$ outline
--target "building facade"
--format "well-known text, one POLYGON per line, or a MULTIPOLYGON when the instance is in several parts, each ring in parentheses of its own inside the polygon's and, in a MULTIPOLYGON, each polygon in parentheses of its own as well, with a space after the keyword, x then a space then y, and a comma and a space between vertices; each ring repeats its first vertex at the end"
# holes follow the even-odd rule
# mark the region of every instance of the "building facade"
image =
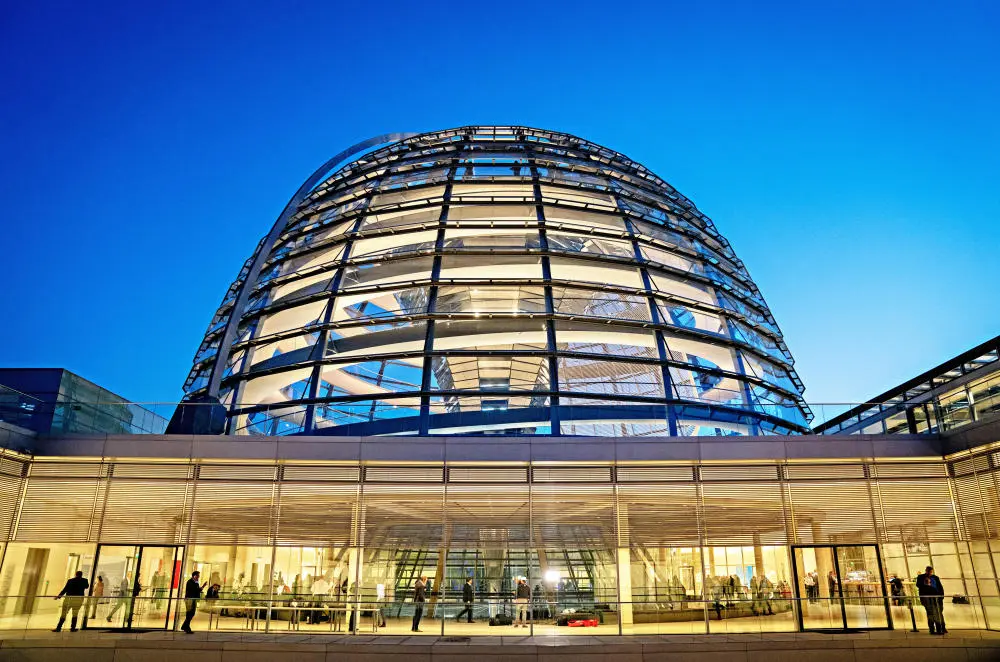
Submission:
POLYGON ((75 570, 103 579, 108 600, 97 605, 89 627, 177 628, 183 580, 194 570, 222 588, 220 610, 206 606, 195 627, 231 630, 344 630, 352 612, 368 633, 375 610, 385 621, 378 633, 409 632, 416 577, 427 576, 431 587, 423 631, 436 634, 496 634, 487 619, 513 610, 513 584, 523 576, 533 588, 533 633, 692 633, 909 628, 911 606, 922 629, 923 613, 913 596, 913 577, 932 564, 947 590, 946 616, 951 628, 1000 628, 998 446, 943 457, 935 437, 808 436, 676 439, 664 438, 579 438, 570 446, 555 438, 505 437, 484 450, 479 437, 428 437, 403 444, 391 438, 271 437, 256 440, 170 436, 51 438, 44 454, 28 457, 7 452, 0 463, 4 545, 0 584, 0 627, 51 627, 59 605, 49 598, 75 570), (599 613, 597 629, 570 629, 557 624, 561 613, 599 613), (463 583, 471 577, 475 587, 474 624, 458 623, 463 583), (322 604, 326 618, 307 623, 302 611, 322 604), (894 598, 890 581, 895 575, 904 582, 904 594, 894 598))
POLYGON ((219 595, 200 604, 199 629, 496 635, 519 610, 534 634, 626 634, 885 629, 925 622, 913 579, 930 564, 944 583, 949 627, 1000 629, 1000 430, 992 402, 998 346, 992 340, 872 402, 810 430, 811 413, 780 330, 745 267, 709 219, 665 182, 621 154, 568 135, 520 127, 466 127, 428 134, 382 136, 335 156, 303 184, 229 289, 200 346, 180 404, 164 435, 45 428, 0 424, 0 628, 49 628, 60 608, 52 598, 77 570, 92 583, 83 618, 87 628, 177 629, 184 616, 183 583, 195 570, 219 595), (919 425, 949 405, 960 390, 968 395, 969 425, 919 425), (524 610, 514 604, 517 581, 526 581, 532 597, 524 610), (427 603, 414 603, 418 578, 428 578, 427 603), (474 598, 468 606, 462 589, 470 580, 474 598))

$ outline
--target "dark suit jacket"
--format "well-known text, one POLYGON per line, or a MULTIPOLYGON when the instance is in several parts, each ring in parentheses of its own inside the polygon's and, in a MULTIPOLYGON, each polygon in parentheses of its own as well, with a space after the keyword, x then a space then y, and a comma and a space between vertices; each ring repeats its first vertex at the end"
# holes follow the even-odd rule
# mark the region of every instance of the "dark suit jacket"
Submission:
POLYGON ((474 593, 473 588, 470 584, 466 583, 463 587, 463 601, 466 603, 472 603, 474 599, 474 593))
POLYGON ((89 585, 88 580, 82 577, 73 577, 68 580, 59 595, 60 596, 65 595, 71 597, 77 597, 84 596, 89 585))
POLYGON ((919 596, 944 596, 944 592, 943 585, 940 580, 935 574, 928 577, 925 573, 917 576, 916 581, 919 596))

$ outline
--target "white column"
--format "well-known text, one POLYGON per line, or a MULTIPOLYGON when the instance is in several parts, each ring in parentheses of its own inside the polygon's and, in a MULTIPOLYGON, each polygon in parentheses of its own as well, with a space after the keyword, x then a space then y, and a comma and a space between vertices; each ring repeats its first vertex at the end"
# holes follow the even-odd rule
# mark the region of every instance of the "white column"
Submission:
POLYGON ((621 604, 619 606, 619 618, 622 626, 631 626, 633 623, 631 566, 630 550, 626 547, 618 547, 617 552, 618 574, 618 593, 621 604))
POLYGON ((358 547, 353 547, 349 550, 348 565, 348 576, 350 599, 344 601, 347 605, 347 611, 345 614, 345 628, 349 627, 351 613, 355 615, 355 628, 360 630, 360 614, 356 608, 360 599, 361 591, 362 564, 363 560, 362 549, 358 547), (353 583, 355 590, 351 593, 350 588, 353 583))

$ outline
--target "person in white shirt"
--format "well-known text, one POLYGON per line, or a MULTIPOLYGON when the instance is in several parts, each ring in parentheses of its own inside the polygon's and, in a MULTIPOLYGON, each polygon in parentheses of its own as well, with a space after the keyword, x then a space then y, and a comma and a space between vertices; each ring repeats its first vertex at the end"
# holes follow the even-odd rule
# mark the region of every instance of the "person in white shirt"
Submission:
POLYGON ((331 589, 330 583, 322 576, 321 576, 313 582, 310 589, 311 594, 313 597, 313 607, 318 608, 310 612, 310 624, 318 624, 322 615, 322 610, 325 606, 326 599, 331 589))

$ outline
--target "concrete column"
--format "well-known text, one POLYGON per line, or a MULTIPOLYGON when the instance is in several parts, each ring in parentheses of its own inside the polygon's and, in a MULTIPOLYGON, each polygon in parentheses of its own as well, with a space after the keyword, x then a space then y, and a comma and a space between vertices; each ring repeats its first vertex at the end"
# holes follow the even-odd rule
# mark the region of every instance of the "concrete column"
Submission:
MULTIPOLYGON (((833 549, 815 548, 816 562, 816 570, 818 577, 820 597, 827 598, 833 597, 830 593, 829 588, 828 573, 835 570, 832 554, 833 549)), ((813 544, 819 544, 823 543, 821 525, 816 520, 811 521, 813 544)))
POLYGON ((631 626, 633 622, 631 569, 631 564, 630 551, 628 547, 623 548, 619 547, 617 551, 618 573, 618 591, 619 599, 622 604, 619 605, 619 618, 621 626, 631 626))
POLYGON ((350 585, 354 585, 354 591, 345 602, 347 603, 347 611, 344 626, 348 628, 352 614, 355 618, 355 628, 359 627, 360 614, 356 612, 357 607, 361 592, 361 583, 363 559, 363 549, 359 547, 353 547, 349 550, 348 559, 348 589, 350 595, 350 585))
MULTIPOLYGON (((667 555, 667 549, 660 546, 658 563, 655 567, 656 580, 656 597, 658 602, 668 595, 668 591, 669 581, 675 573, 674 569, 677 565, 672 562, 668 570, 667 555)), ((675 556, 676 550, 671 550, 671 557, 675 556)))
POLYGON ((759 577, 764 576, 764 563, 762 547, 759 532, 754 532, 753 537, 753 546, 755 570, 755 574, 759 577))

